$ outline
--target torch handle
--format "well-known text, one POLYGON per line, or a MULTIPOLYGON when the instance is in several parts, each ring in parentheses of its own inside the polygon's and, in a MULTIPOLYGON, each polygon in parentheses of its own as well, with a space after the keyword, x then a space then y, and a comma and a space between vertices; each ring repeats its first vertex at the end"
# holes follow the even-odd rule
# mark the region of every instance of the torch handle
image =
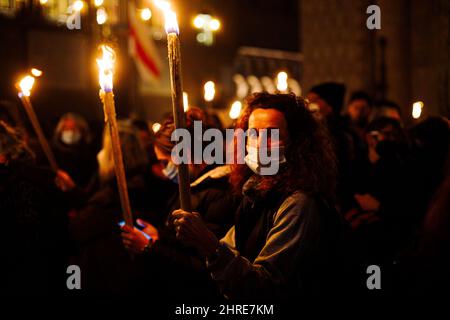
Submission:
POLYGON ((54 155, 40 125, 39 121, 28 96, 23 95, 21 98, 22 103, 32 125, 37 136, 39 142, 44 152, 44 153, 48 160, 53 171, 57 172, 59 169, 54 155))
POLYGON ((113 96, 113 92, 106 92, 104 98, 104 104, 107 121, 107 124, 109 128, 111 139, 115 172, 118 188, 122 209, 123 215, 126 225, 133 227, 133 221, 127 186, 125 171, 122 152, 120 142, 119 133, 117 125, 115 108, 113 96))
MULTIPOLYGON (((175 129, 186 127, 186 116, 184 111, 182 82, 181 71, 181 63, 180 42, 177 34, 173 33, 169 33, 167 36, 168 44, 168 56, 170 72, 173 114, 174 118, 175 129)), ((190 189, 190 182, 188 164, 182 163, 178 165, 179 188, 180 204, 182 209, 191 212, 190 189)))

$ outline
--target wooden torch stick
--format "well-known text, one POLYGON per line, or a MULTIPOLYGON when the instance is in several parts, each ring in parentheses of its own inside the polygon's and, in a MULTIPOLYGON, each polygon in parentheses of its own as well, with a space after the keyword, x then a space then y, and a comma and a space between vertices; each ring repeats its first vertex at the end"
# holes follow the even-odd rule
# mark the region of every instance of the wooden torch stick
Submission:
POLYGON ((111 139, 115 172, 118 188, 122 209, 123 215, 126 225, 133 227, 133 221, 127 186, 124 163, 123 162, 123 156, 120 143, 119 131, 118 130, 116 116, 113 91, 109 92, 104 92, 104 108, 106 124, 108 125, 111 139))
MULTIPOLYGON (((171 84, 173 113, 175 129, 182 128, 186 128, 186 118, 184 110, 181 71, 181 60, 179 39, 176 33, 171 33, 167 34, 168 44, 169 64, 171 84)), ((179 186, 180 204, 182 209, 186 211, 191 211, 190 190, 190 180, 188 164, 186 163, 180 163, 178 166, 179 186)))
MULTIPOLYGON (((168 56, 170 72, 171 89, 173 113, 175 129, 182 128, 186 128, 186 116, 184 111, 181 66, 181 60, 180 43, 178 35, 178 26, 175 14, 170 11, 165 13, 166 17, 166 27, 168 47, 168 56)), ((181 208, 186 211, 191 211, 190 188, 190 181, 188 163, 182 163, 178 165, 179 188, 180 204, 181 208)))
POLYGON ((101 88, 100 93, 100 97, 103 103, 103 107, 105 116, 105 121, 109 128, 109 132, 111 140, 115 172, 120 199, 122 208, 122 212, 126 225, 133 227, 133 221, 127 186, 123 156, 121 148, 119 133, 116 120, 116 115, 113 90, 113 75, 115 55, 113 49, 105 45, 101 46, 103 54, 102 59, 98 59, 97 62, 99 66, 99 81, 101 88))
POLYGON ((37 136, 39 142, 43 150, 45 155, 48 160, 53 171, 57 172, 59 169, 55 157, 45 136, 36 114, 31 103, 29 96, 25 95, 21 92, 20 97, 22 103, 30 121, 37 136))

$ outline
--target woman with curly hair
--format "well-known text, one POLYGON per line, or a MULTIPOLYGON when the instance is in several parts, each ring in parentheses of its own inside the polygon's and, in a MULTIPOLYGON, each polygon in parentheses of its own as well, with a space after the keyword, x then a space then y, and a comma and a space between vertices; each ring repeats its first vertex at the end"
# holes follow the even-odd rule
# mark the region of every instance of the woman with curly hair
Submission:
POLYGON ((342 220, 330 202, 333 197, 336 172, 336 162, 331 141, 326 130, 308 109, 305 100, 290 94, 279 94, 257 93, 250 97, 237 125, 244 130, 251 129, 246 141, 247 153, 244 164, 235 164, 231 176, 232 185, 244 195, 236 216, 235 224, 220 242, 207 228, 198 214, 177 210, 172 213, 178 237, 183 242, 196 248, 205 259, 207 268, 225 296, 231 298, 272 299, 290 299, 301 295, 322 293, 336 287, 336 280, 342 277, 340 273, 340 250, 344 232, 342 220), (264 165, 256 155, 264 148, 263 135, 264 130, 279 129, 279 138, 272 134, 267 140, 265 148, 278 151, 278 156, 271 158, 279 164, 279 171, 273 175, 261 175, 259 168, 264 165))

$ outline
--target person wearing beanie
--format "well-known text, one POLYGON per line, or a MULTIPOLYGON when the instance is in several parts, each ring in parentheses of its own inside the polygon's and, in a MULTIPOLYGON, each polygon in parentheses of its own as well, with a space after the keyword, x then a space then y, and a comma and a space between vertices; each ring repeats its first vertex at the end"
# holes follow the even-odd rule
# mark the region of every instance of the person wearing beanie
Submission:
POLYGON ((327 117, 331 115, 338 116, 342 110, 346 89, 345 85, 339 83, 333 82, 328 82, 313 86, 307 96, 310 103, 310 109, 319 111, 322 117, 327 117))

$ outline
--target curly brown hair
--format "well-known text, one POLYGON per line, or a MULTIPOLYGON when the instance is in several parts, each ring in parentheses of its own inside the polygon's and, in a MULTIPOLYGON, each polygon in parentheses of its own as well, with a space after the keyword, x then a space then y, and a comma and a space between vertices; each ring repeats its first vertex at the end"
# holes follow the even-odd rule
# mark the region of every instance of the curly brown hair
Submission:
MULTIPOLYGON (((250 115, 256 109, 276 109, 284 114, 287 125, 287 129, 289 136, 289 142, 285 150, 286 163, 280 169, 279 174, 272 176, 263 176, 259 187, 266 190, 276 189, 285 193, 289 193, 299 190, 307 194, 320 193, 330 198, 334 197, 336 181, 336 158, 332 141, 326 128, 307 108, 307 101, 292 94, 271 94, 265 92, 253 94, 246 99, 246 106, 236 124, 236 129, 247 131, 250 115)), ((234 164, 230 179, 235 191, 241 192, 243 186, 252 173, 246 165, 240 164, 234 164)), ((235 148, 235 157, 239 151, 235 148)))

